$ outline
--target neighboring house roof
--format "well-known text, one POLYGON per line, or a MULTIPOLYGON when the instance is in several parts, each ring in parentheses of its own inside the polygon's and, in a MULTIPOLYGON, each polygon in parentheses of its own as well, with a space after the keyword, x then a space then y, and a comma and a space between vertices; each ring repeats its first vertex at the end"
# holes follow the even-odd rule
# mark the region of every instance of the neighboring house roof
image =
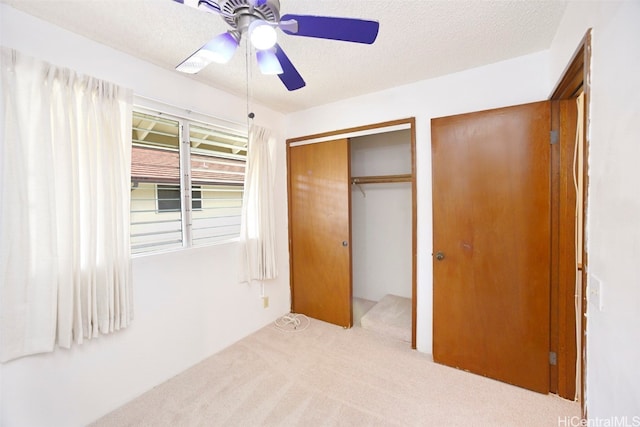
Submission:
MULTIPOLYGON (((162 149, 135 146, 132 148, 131 181, 143 182, 166 183, 179 184, 180 180, 179 159, 179 152, 162 149)), ((245 165, 244 161, 211 156, 191 154, 192 184, 214 184, 241 185, 244 179, 245 165)))

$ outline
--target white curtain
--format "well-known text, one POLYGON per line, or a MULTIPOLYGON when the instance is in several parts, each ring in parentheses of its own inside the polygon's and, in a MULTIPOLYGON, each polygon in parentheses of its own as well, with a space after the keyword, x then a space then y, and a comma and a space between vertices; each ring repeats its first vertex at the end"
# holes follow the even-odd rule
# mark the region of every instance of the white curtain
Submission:
POLYGON ((130 90, 28 57, 2 46, 0 120, 0 362, 31 354, 52 351, 56 345, 67 348, 72 344, 126 327, 132 319, 132 293, 130 279, 129 212, 130 195, 131 111, 132 94, 130 90))
POLYGON ((275 141, 269 130, 252 124, 249 134, 247 162, 245 178, 241 232, 241 263, 240 278, 241 282, 262 281, 277 278, 277 273, 275 247, 274 207, 274 187, 275 183, 274 166, 275 161, 274 148, 275 141))

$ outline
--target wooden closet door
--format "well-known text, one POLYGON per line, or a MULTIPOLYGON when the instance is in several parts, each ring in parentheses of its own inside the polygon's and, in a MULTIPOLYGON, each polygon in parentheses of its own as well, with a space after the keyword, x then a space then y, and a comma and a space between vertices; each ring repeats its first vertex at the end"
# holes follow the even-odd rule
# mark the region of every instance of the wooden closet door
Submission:
POLYGON ((434 340, 433 356, 436 362, 459 368, 543 393, 549 392, 550 198, 550 102, 542 102, 432 120, 432 146, 434 258, 433 262, 434 340))
POLYGON ((288 159, 289 169, 290 262, 291 266, 292 311, 344 327, 350 327, 352 323, 350 200, 350 163, 348 138, 332 141, 289 147, 288 159))

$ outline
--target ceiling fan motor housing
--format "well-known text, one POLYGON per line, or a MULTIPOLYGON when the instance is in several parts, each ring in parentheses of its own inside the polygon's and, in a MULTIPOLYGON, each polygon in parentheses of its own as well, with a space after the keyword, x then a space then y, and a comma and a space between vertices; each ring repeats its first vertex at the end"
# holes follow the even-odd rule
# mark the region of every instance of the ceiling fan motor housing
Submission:
POLYGON ((223 13, 222 17, 231 27, 243 33, 253 21, 258 19, 276 24, 280 21, 280 5, 279 0, 267 0, 263 2, 259 2, 247 0, 219 0, 218 5, 223 13), (263 3, 254 6, 253 3, 263 3))

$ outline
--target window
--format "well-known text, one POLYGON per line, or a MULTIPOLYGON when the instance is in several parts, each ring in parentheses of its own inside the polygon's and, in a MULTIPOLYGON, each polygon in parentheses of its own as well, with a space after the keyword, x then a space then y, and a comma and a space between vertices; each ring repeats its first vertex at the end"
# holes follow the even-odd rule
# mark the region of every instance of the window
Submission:
POLYGON ((131 181, 131 242, 132 254, 210 244, 239 237, 246 157, 247 136, 238 131, 224 128, 201 122, 163 114, 138 110, 133 113, 131 181), (191 203, 181 203, 187 199, 191 203))
MULTIPOLYGON (((175 212, 181 210, 181 194, 179 185, 156 185, 156 191, 158 204, 157 209, 158 212, 175 212)), ((202 207, 202 198, 200 188, 199 186, 192 186, 192 210, 200 210, 202 207)))

